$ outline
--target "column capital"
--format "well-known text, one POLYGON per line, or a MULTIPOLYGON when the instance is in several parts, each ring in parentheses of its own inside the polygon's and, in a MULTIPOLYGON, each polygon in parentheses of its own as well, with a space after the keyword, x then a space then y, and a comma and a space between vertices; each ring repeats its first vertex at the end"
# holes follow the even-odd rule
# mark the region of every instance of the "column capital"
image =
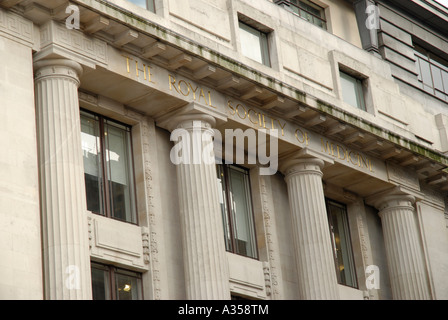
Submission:
POLYGON ((304 148, 290 156, 280 159, 281 164, 280 165, 279 170, 287 177, 294 174, 305 173, 317 173, 322 175, 322 170, 326 165, 330 165, 334 163, 333 159, 326 155, 312 150, 308 148, 304 148))
POLYGON ((183 128, 187 129, 193 127, 193 122, 200 121, 203 127, 210 129, 221 123, 227 122, 227 116, 222 111, 210 106, 206 106, 194 101, 182 107, 167 113, 156 120, 157 125, 170 131, 172 131, 177 128, 183 128))
POLYGON ((83 69, 81 65, 74 61, 67 59, 44 59, 35 61, 33 66, 35 74, 35 80, 39 80, 46 77, 57 76, 66 76, 74 79, 79 83, 79 79, 83 73, 83 69))
POLYGON ((368 197, 366 199, 366 203, 373 206, 381 211, 391 208, 408 207, 406 208, 412 207, 412 208, 418 197, 416 194, 409 192, 405 189, 400 186, 397 186, 393 188, 368 197))

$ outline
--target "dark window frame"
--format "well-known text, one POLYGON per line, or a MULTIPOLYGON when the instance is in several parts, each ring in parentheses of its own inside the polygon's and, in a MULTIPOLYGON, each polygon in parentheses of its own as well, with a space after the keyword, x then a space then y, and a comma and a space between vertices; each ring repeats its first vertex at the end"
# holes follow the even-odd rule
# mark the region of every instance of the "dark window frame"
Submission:
POLYGON ((260 38, 260 49, 262 60, 261 62, 253 59, 251 57, 245 56, 248 58, 259 63, 268 67, 272 67, 271 56, 271 49, 269 43, 270 31, 267 31, 266 28, 260 28, 258 23, 252 21, 248 18, 244 16, 239 16, 238 23, 239 33, 242 29, 246 32, 249 32, 243 28, 253 29, 251 30, 258 32, 260 35, 259 40, 260 38))
POLYGON ((91 211, 92 213, 122 222, 129 223, 135 225, 139 225, 136 185, 134 159, 134 151, 132 133, 132 126, 92 111, 80 108, 80 117, 82 113, 86 113, 97 118, 99 125, 99 133, 101 160, 101 169, 100 167, 102 184, 101 197, 104 207, 104 214, 97 212, 91 211), (130 174, 132 174, 132 190, 130 195, 133 199, 133 203, 129 205, 134 207, 130 209, 135 212, 135 221, 130 221, 113 216, 113 205, 111 202, 111 192, 110 194, 111 187, 109 184, 109 174, 107 168, 106 161, 107 157, 106 153, 107 145, 104 128, 106 120, 112 123, 114 123, 127 129, 130 135, 129 141, 130 145, 129 147, 130 151, 129 160, 131 168, 128 168, 130 174))
MULTIPOLYGON (((146 9, 146 10, 151 12, 156 13, 155 2, 155 0, 145 0, 145 5, 144 9, 146 9), (152 3, 153 10, 150 9, 148 5, 150 3, 152 3)), ((127 0, 127 1, 132 3, 140 7, 139 5, 135 3, 131 0, 127 0)))
POLYGON ((91 263, 91 270, 95 268, 96 269, 104 270, 109 274, 107 279, 109 287, 109 300, 117 300, 116 275, 124 275, 131 276, 138 279, 140 299, 137 300, 144 300, 144 295, 142 277, 142 273, 121 268, 115 266, 97 262, 93 261, 91 263))
POLYGON ((341 100, 351 106, 360 110, 367 112, 367 105, 365 87, 366 79, 353 74, 352 72, 343 68, 339 68, 339 82, 341 86, 341 100), (347 102, 344 96, 344 92, 342 86, 342 78, 350 78, 354 80, 355 84, 355 91, 354 93, 361 104, 362 105, 353 105, 347 102))
POLYGON ((416 43, 414 43, 414 52, 416 59, 416 68, 418 75, 417 80, 419 84, 419 88, 425 92, 438 99, 448 103, 448 77, 444 79, 442 72, 448 74, 448 61, 435 53, 430 49, 426 48, 426 47, 416 43), (421 59, 429 65, 429 74, 431 78, 431 85, 425 83, 423 78, 422 65, 420 61, 421 59), (440 90, 435 83, 435 79, 434 72, 433 68, 437 69, 440 73, 440 79, 442 82, 443 90, 440 90), (445 97, 438 96, 437 94, 443 95, 445 97))
MULTIPOLYGON (((259 256, 257 239, 257 235, 255 221, 255 216, 253 208, 252 188, 251 186, 249 169, 235 164, 225 164, 224 161, 221 165, 223 170, 224 178, 222 182, 223 190, 221 190, 225 193, 226 209, 226 217, 229 222, 230 244, 230 248, 226 247, 226 251, 235 254, 256 260, 259 260, 259 256), (230 181, 228 169, 229 166, 233 166, 240 169, 244 171, 248 178, 248 192, 251 210, 250 215, 253 233, 253 242, 254 252, 254 256, 246 255, 242 254, 237 251, 237 247, 236 240, 234 234, 235 222, 233 218, 232 211, 232 206, 230 200, 229 191, 230 181)), ((226 231, 226 226, 223 224, 224 232, 226 231)), ((227 236, 224 234, 225 238, 227 236)))
POLYGON ((351 235, 350 226, 348 218, 347 204, 325 197, 325 202, 328 220, 329 226, 329 231, 331 236, 332 248, 334 260, 335 268, 338 284, 357 289, 359 289, 359 280, 357 275, 356 268, 354 253, 352 243, 351 235), (334 251, 336 247, 335 241, 333 235, 333 229, 334 223, 331 215, 330 204, 334 204, 334 205, 344 209, 346 218, 346 224, 347 233, 345 241, 347 242, 350 248, 350 256, 352 272, 352 277, 355 282, 354 286, 342 282, 341 276, 338 268, 339 264, 337 253, 334 251))
POLYGON ((282 6, 289 7, 289 11, 295 15, 324 30, 328 30, 328 21, 327 23, 325 8, 319 5, 312 1, 308 0, 297 0, 297 5, 291 1, 287 0, 277 0, 275 3, 282 6), (314 7, 318 10, 320 10, 323 16, 319 16, 300 6, 300 1, 304 4, 309 6, 314 7), (312 21, 310 21, 301 15, 300 10, 312 16, 312 21), (323 25, 322 27, 314 22, 314 18, 321 22, 323 25), (299 12, 294 12, 292 8, 296 8, 299 12))

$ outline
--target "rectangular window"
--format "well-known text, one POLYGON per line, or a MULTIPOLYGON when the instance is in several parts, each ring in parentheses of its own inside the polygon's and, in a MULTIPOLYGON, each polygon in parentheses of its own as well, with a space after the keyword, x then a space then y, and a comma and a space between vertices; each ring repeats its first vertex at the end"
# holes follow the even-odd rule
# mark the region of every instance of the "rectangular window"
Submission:
POLYGON ((342 91, 343 101, 353 106, 362 110, 366 111, 363 86, 363 81, 348 74, 344 72, 340 71, 340 79, 342 91))
POLYGON ((327 29, 327 24, 325 14, 325 9, 314 3, 310 1, 306 0, 293 0, 289 1, 283 0, 278 0, 274 3, 281 5, 294 13, 305 20, 325 30, 327 29))
POLYGON ((249 58, 265 65, 270 66, 269 52, 268 45, 268 38, 267 34, 256 29, 240 21, 239 23, 240 33, 241 47, 243 55, 249 58))
POLYGON ((227 251, 254 258, 257 258, 257 253, 251 196, 248 170, 234 165, 224 165, 218 164, 217 168, 218 184, 221 188, 220 199, 224 229, 225 243, 227 251))
POLYGON ((331 235, 333 247, 333 251, 335 259, 336 271, 339 285, 340 284, 352 287, 357 288, 357 282, 350 236, 346 206, 332 200, 326 199, 327 211, 331 235))
POLYGON ((81 134, 86 190, 87 209, 92 212, 116 219, 132 223, 137 223, 133 168, 132 161, 131 129, 127 126, 92 113, 81 111, 81 134))
POLYGON ((91 263, 92 288, 93 300, 142 300, 142 291, 141 274, 139 273, 117 268, 116 267, 95 263, 91 263))
POLYGON ((448 102, 448 62, 427 50, 417 45, 414 46, 415 51, 414 51, 416 59, 416 68, 418 75, 419 86, 425 91, 443 100, 448 102))
POLYGON ((154 0, 127 0, 139 6, 152 12, 155 12, 154 0))

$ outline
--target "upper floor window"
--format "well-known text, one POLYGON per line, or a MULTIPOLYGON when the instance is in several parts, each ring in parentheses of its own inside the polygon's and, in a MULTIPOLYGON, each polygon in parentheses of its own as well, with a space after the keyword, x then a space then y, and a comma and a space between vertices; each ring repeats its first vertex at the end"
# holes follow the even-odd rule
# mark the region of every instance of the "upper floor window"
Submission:
POLYGON ((418 75, 418 81, 421 88, 425 91, 445 101, 448 101, 448 62, 427 50, 417 45, 414 45, 415 51, 414 51, 416 59, 416 68, 418 75))
POLYGON ((282 5, 302 18, 325 30, 327 29, 325 14, 325 9, 314 3, 310 1, 306 0, 293 0, 287 1, 283 0, 279 0, 275 3, 282 5))
POLYGON ((340 79, 342 94, 343 101, 353 106, 362 110, 366 111, 363 84, 363 80, 362 80, 340 70, 340 79))
POLYGON ((142 291, 141 274, 139 273, 117 268, 116 267, 95 263, 91 263, 92 292, 93 300, 142 300, 142 291))
POLYGON ((357 288, 357 282, 350 236, 346 206, 332 200, 326 199, 327 211, 334 253, 338 283, 341 284, 352 287, 357 288))
POLYGON ((154 0, 126 0, 152 12, 155 12, 155 9, 154 0))
POLYGON ((221 189, 220 199, 222 212, 226 250, 235 253, 253 258, 257 258, 257 253, 251 195, 248 170, 234 165, 224 165, 219 164, 217 167, 217 173, 219 185, 221 189))
POLYGON ((81 111, 81 134, 86 191, 87 209, 95 213, 120 220, 137 224, 132 155, 131 134, 130 127, 111 120, 101 116, 84 111, 81 111))
POLYGON ((243 54, 249 58, 265 65, 270 66, 269 52, 268 45, 268 36, 267 34, 252 27, 240 21, 239 23, 240 35, 241 49, 243 54))

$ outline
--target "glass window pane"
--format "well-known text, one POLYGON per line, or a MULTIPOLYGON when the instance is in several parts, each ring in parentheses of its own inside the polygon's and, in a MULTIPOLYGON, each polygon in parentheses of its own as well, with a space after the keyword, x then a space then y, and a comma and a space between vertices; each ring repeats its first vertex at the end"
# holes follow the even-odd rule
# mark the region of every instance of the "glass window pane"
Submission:
POLYGON ((318 8, 317 5, 314 6, 310 3, 302 0, 302 1, 299 2, 299 7, 319 17, 322 17, 322 14, 323 10, 318 8))
POLYGON ((109 276, 109 272, 103 268, 99 267, 98 268, 92 265, 91 271, 92 275, 92 290, 93 300, 110 300, 109 276))
POLYGON ((420 66, 420 59, 417 55, 416 57, 416 61, 415 62, 416 66, 416 70, 418 74, 418 80, 421 81, 422 81, 420 66))
POLYGON ((429 86, 431 87, 433 86, 430 68, 430 64, 426 61, 422 59, 420 59, 420 67, 421 77, 424 84, 429 86))
POLYGON ((107 121, 105 122, 106 150, 106 157, 110 190, 110 201, 112 209, 111 216, 121 220, 136 223, 134 191, 133 171, 131 157, 131 150, 130 131, 126 127, 107 121))
POLYGON ((340 72, 341 86, 343 98, 344 101, 349 104, 362 110, 365 110, 364 98, 363 93, 362 82, 359 80, 343 72, 340 72))
POLYGON ((241 48, 244 55, 262 64, 269 65, 269 62, 267 48, 267 39, 266 35, 259 31, 241 22, 239 23, 240 29, 241 48))
POLYGON ((217 164, 217 174, 219 199, 221 208, 224 231, 225 245, 227 251, 232 251, 231 239, 230 228, 230 224, 228 216, 228 210, 227 201, 225 181, 224 169, 222 164, 217 164))
POLYGON ((431 65, 431 71, 433 79, 434 87, 435 88, 439 90, 443 91, 443 85, 441 71, 439 68, 433 65, 431 65))
POLYGON ((117 300, 141 300, 141 282, 139 278, 130 274, 118 272, 115 274, 115 278, 116 294, 117 300))
POLYGON ((442 71, 442 76, 444 88, 444 92, 448 94, 448 72, 442 71))
POLYGON ((244 170, 233 166, 229 166, 230 193, 232 208, 232 215, 234 223, 233 229, 236 248, 235 249, 238 254, 252 257, 256 256, 254 231, 253 227, 251 202, 248 177, 247 172, 244 170))
POLYGON ((99 132, 100 132, 98 119, 92 115, 81 113, 81 136, 83 157, 86 191, 87 209, 90 211, 105 215, 103 196, 102 198, 103 190, 101 164, 101 152, 99 132))
POLYGON ((147 0, 147 9, 150 11, 155 13, 155 9, 154 0, 147 0))
POLYGON ((354 266, 353 255, 351 247, 348 223, 346 208, 345 206, 331 201, 327 201, 330 225, 334 247, 338 276, 340 283, 352 287, 357 287, 357 284, 354 266))
POLYGON ((147 8, 146 4, 146 0, 128 0, 128 1, 137 5, 141 7, 146 9, 147 8))

